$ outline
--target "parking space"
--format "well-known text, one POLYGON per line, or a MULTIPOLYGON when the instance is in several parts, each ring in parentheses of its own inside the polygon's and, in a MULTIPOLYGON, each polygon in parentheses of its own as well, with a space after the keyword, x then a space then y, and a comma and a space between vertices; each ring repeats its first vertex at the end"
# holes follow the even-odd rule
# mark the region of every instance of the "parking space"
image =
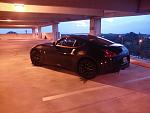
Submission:
POLYGON ((48 42, 48 40, 25 39, 15 40, 0 40, 0 113, 150 113, 150 84, 150 69, 136 65, 131 64, 131 65, 128 69, 120 71, 119 73, 111 73, 103 75, 100 75, 95 78, 91 80, 85 80, 79 77, 76 73, 57 67, 37 67, 32 65, 30 59, 29 52, 32 46, 44 42, 48 42))

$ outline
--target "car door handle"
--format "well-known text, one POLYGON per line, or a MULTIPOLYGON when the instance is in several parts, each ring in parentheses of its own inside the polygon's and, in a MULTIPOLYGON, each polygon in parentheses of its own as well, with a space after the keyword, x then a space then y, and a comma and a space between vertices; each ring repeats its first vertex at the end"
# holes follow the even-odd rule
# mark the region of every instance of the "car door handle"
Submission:
POLYGON ((72 55, 69 53, 63 53, 63 55, 72 55))
POLYGON ((60 54, 67 55, 69 53, 58 52, 60 54))
POLYGON ((74 55, 74 53, 75 49, 74 49, 70 52, 72 53, 62 53, 65 55, 74 55))

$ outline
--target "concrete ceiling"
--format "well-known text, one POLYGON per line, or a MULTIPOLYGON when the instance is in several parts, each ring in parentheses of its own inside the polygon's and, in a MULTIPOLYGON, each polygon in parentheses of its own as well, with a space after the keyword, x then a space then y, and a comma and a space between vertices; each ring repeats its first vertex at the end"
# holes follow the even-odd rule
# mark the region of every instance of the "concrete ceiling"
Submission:
POLYGON ((150 1, 148 0, 1 0, 0 3, 0 27, 3 28, 15 27, 15 28, 19 27, 25 28, 29 28, 39 26, 45 26, 50 25, 54 23, 69 21, 78 20, 88 19, 92 17, 109 17, 124 16, 139 15, 150 14, 150 1), (19 4, 24 4, 22 9, 16 10, 16 5, 19 4))

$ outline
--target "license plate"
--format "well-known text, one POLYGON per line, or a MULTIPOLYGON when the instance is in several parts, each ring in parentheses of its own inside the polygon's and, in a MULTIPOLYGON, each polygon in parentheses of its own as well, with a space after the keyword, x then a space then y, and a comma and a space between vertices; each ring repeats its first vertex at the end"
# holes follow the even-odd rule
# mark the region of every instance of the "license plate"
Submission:
POLYGON ((124 63, 128 62, 128 61, 127 57, 124 57, 123 60, 124 63))

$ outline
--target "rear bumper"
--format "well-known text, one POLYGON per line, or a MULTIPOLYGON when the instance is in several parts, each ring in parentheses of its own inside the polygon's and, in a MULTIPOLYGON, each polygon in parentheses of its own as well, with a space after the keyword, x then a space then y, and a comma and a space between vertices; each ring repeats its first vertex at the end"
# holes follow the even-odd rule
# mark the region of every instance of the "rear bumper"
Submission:
POLYGON ((113 59, 113 63, 114 67, 116 65, 119 67, 117 68, 124 69, 126 68, 129 67, 130 61, 130 55, 121 55, 119 56, 118 56, 114 58, 113 59), (125 59, 127 60, 124 60, 125 59))
POLYGON ((100 60, 99 65, 99 71, 102 72, 113 72, 118 71, 122 69, 128 68, 130 64, 130 55, 120 55, 118 56, 117 56, 113 58, 105 58, 102 60, 100 60), (127 59, 125 63, 123 59, 126 58, 127 59))

